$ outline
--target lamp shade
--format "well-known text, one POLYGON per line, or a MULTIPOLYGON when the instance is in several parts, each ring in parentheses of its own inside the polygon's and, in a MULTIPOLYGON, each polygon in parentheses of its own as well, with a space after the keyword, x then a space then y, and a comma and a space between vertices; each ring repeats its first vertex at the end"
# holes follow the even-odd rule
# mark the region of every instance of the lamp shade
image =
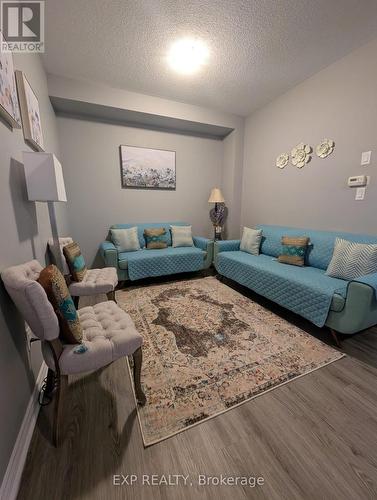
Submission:
POLYGON ((30 201, 52 202, 56 201, 67 202, 62 166, 55 156, 51 153, 23 152, 23 158, 28 197, 30 201))
POLYGON ((213 188, 210 195, 208 202, 209 203, 224 203, 224 201, 225 201, 221 191, 219 188, 213 188))

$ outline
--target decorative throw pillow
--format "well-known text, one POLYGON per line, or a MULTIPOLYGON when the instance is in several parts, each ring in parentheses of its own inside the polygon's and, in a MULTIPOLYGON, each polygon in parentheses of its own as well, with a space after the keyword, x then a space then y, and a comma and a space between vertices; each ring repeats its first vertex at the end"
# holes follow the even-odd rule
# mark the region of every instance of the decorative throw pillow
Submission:
POLYGON ((192 235, 192 225, 188 226, 170 226, 172 238, 172 247, 190 247, 194 246, 192 235))
POLYGON ((259 255, 260 251, 260 247, 262 236, 262 230, 256 230, 248 227, 244 227, 241 241, 240 246, 240 250, 249 253, 253 255, 259 255))
POLYGON ((294 237, 282 236, 282 249, 281 253, 278 258, 278 262, 299 266, 305 266, 305 258, 307 249, 310 239, 304 236, 302 237, 294 237))
POLYGON ((82 281, 87 271, 86 265, 79 246, 76 242, 73 242, 63 247, 63 252, 67 262, 73 280, 78 282, 82 281))
POLYGON ((44 288, 59 320, 61 340, 66 343, 73 344, 81 343, 83 335, 83 333, 79 318, 71 296, 68 290, 64 277, 55 265, 50 265, 41 271, 38 281, 44 288))
POLYGON ((138 236, 138 231, 136 225, 135 227, 129 228, 110 229, 111 235, 112 240, 118 251, 119 252, 127 252, 140 250, 140 244, 138 236))
POLYGON ((163 228, 148 228, 144 230, 144 235, 146 242, 146 249, 160 249, 167 248, 166 230, 162 227, 163 228))
POLYGON ((333 256, 327 269, 326 274, 330 276, 346 280, 350 280, 369 274, 377 272, 377 244, 368 244, 358 243, 346 240, 336 237, 333 256))

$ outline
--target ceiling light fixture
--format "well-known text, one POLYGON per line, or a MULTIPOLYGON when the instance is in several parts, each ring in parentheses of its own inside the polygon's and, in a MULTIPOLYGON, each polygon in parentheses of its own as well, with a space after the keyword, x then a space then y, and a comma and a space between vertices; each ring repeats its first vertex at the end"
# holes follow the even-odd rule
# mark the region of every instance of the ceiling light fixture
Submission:
POLYGON ((171 68, 182 74, 192 74, 198 71, 207 61, 209 53, 207 46, 199 40, 191 39, 183 39, 175 42, 171 47, 168 54, 168 62, 171 68))

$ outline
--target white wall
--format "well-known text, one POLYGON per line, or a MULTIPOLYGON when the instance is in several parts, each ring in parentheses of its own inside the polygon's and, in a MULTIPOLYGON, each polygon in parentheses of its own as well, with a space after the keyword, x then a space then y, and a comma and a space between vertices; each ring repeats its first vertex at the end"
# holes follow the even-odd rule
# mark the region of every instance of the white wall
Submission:
POLYGON ((221 141, 145 129, 128 127, 120 125, 59 116, 58 126, 67 191, 70 226, 73 238, 79 242, 88 263, 93 264, 99 245, 106 237, 110 226, 117 223, 150 222, 159 222, 181 220, 191 223, 195 235, 212 236, 212 228, 208 214, 209 210, 208 199, 211 188, 220 184, 222 171, 223 145, 221 141), (119 146, 123 144, 176 151, 176 191, 121 189, 119 146))
POLYGON ((299 85, 249 117, 246 121, 242 205, 242 223, 246 225, 265 223, 376 234, 377 230, 376 208, 377 186, 377 39, 345 57, 299 85), (275 167, 275 159, 279 153, 291 150, 297 143, 304 142, 314 146, 325 137, 333 139, 336 144, 334 153, 326 159, 320 159, 314 154, 311 162, 301 170, 289 164, 283 171, 275 167), (346 183, 349 176, 362 174, 371 175, 371 184, 368 188, 365 202, 355 202, 355 191, 347 187, 346 183), (371 168, 360 167, 361 151, 373 151, 371 168))

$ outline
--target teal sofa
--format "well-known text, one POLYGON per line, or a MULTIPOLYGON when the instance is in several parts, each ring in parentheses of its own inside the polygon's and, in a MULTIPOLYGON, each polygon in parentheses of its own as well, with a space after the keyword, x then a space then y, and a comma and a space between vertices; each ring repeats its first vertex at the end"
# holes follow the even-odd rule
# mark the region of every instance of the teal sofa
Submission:
POLYGON ((124 224, 113 225, 111 228, 129 228, 137 226, 140 245, 141 249, 137 251, 125 252, 118 253, 117 249, 110 239, 110 232, 107 240, 100 245, 100 252, 106 267, 116 267, 119 281, 136 280, 150 277, 154 277, 187 272, 194 272, 208 268, 212 264, 213 258, 213 241, 203 237, 193 236, 194 247, 181 247, 173 248, 170 231, 170 225, 188 225, 183 222, 164 222, 162 223, 124 224), (149 228, 159 228, 164 227, 166 231, 166 239, 168 247, 164 249, 145 249, 144 229, 149 228))
POLYGON ((377 236, 360 235, 348 233, 327 232, 268 225, 260 225, 256 227, 263 230, 260 256, 255 256, 240 250, 240 240, 232 240, 216 242, 214 248, 214 264, 218 273, 247 287, 255 292, 302 316, 319 327, 328 326, 336 339, 336 332, 352 334, 377 324, 377 273, 362 277, 351 282, 327 276, 325 272, 332 257, 336 237, 362 243, 377 243, 377 236), (304 236, 311 237, 304 268, 280 263, 276 259, 281 252, 281 236, 304 236))

